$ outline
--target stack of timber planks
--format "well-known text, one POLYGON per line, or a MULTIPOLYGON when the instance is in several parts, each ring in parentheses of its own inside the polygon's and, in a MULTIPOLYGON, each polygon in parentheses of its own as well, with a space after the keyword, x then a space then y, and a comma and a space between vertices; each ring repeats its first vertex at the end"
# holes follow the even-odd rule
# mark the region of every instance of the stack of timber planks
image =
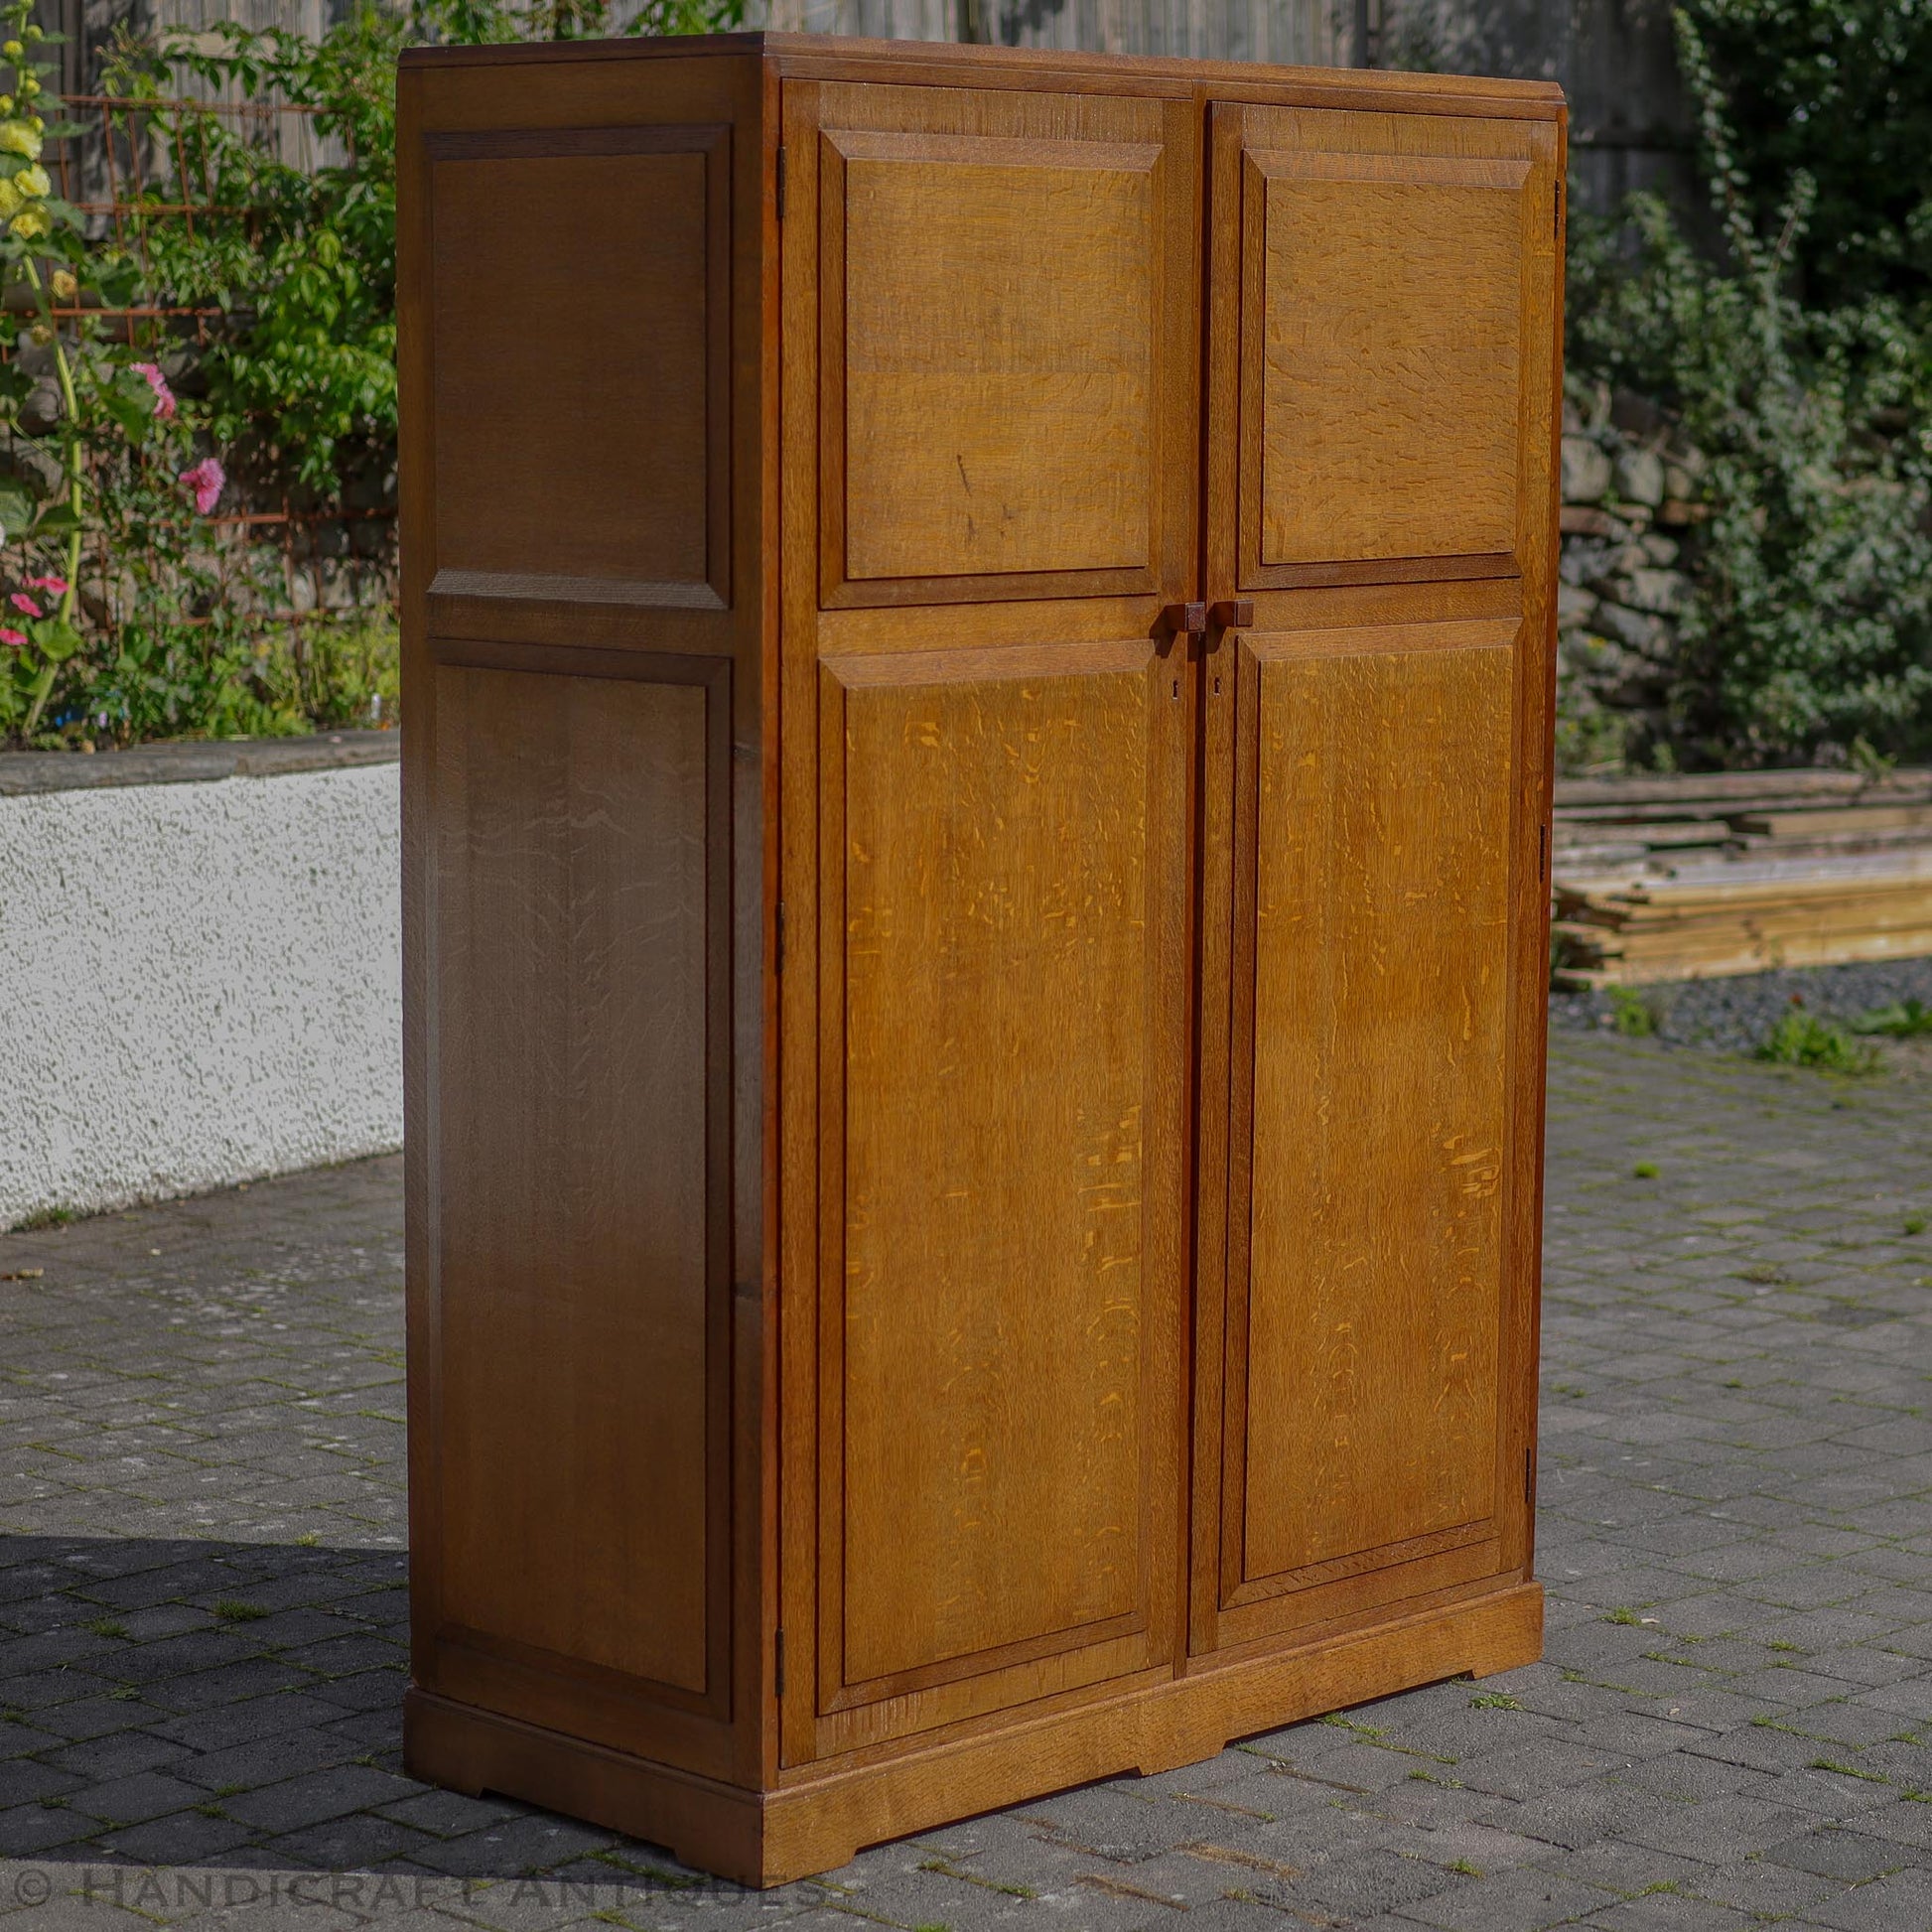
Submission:
POLYGON ((1565 780, 1556 785, 1553 977, 1560 988, 1626 985, 1865 960, 1932 955, 1932 767, 1872 775, 1821 769, 1565 780))

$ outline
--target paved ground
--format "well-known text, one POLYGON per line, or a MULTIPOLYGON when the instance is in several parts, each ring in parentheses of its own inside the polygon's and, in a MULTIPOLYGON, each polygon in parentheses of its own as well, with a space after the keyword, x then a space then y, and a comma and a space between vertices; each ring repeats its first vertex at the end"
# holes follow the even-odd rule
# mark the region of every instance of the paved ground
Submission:
POLYGON ((1553 1074, 1540 1568, 1552 1591, 1548 1662, 1480 1686, 1449 1683, 1267 1736, 1182 1772, 1095 1787, 870 1853, 830 1878, 759 1897, 693 1881, 650 1849, 523 1808, 432 1792, 399 1775, 397 1707, 404 1673, 398 1173, 380 1162, 0 1242, 0 1915, 25 1927, 141 1923, 327 1928, 356 1924, 799 1928, 1051 1926, 1075 1932, 1266 1932, 1277 1926, 1719 1932, 1765 1922, 1894 1932, 1932 1928, 1932 1088, 1859 1084, 1631 1042, 1562 1035, 1553 1074))

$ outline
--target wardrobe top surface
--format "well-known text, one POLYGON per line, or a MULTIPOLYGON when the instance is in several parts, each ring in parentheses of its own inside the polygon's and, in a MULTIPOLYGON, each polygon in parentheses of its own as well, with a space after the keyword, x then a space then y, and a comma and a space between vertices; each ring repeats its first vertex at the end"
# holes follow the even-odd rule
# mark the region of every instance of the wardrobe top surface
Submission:
POLYGON ((1563 91, 1555 82, 1389 70, 1270 65, 769 32, 719 35, 407 49, 400 61, 408 69, 752 55, 768 59, 783 77, 891 81, 901 84, 1027 86, 1052 83, 1072 90, 1176 95, 1211 89, 1216 97, 1265 101, 1291 94, 1295 103, 1560 118, 1566 112, 1563 91))

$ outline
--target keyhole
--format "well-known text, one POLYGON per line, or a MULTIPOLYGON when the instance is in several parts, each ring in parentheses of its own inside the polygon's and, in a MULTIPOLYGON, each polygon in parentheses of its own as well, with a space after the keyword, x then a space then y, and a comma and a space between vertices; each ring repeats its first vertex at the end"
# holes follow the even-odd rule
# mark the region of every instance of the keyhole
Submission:
POLYGON ((1177 679, 1173 682, 1172 696, 1175 701, 1178 697, 1178 684, 1177 679))
POLYGON ((1215 695, 1219 695, 1221 691, 1221 679, 1217 676, 1214 681, 1213 690, 1215 695))

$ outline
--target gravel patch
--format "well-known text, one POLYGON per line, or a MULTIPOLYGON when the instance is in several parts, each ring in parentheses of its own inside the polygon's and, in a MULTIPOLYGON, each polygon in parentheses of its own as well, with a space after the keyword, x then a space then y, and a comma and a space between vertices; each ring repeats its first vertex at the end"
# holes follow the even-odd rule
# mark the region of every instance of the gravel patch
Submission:
MULTIPOLYGON (((1654 1020, 1654 1036, 1665 1042, 1746 1052, 1756 1049, 1795 1001, 1819 1016, 1846 1021, 1875 1009, 1915 999, 1932 1007, 1932 957, 1796 969, 1649 986, 1636 989, 1654 1020)), ((1612 1000, 1600 991, 1551 994, 1550 1015, 1553 1026, 1593 1032, 1613 1028, 1612 1000)))

